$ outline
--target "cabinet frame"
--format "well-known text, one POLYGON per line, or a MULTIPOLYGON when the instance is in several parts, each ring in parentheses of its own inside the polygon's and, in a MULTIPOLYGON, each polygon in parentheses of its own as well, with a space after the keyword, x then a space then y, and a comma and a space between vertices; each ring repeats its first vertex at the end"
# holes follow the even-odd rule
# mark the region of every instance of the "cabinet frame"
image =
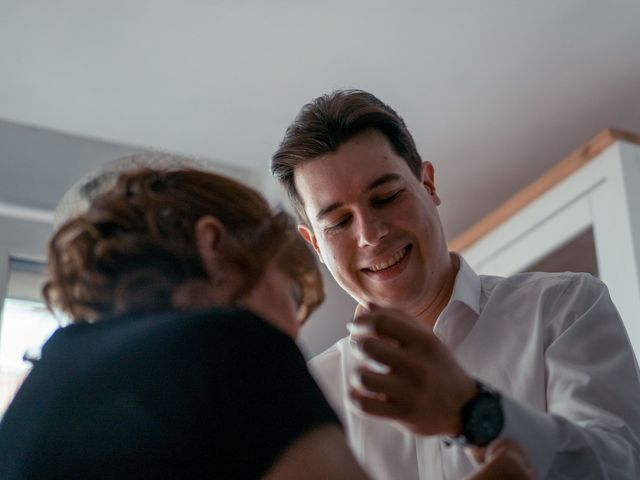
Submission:
POLYGON ((637 357, 640 358, 640 136, 613 130, 606 130, 454 240, 449 245, 451 250, 460 252, 471 266, 480 274, 507 276, 522 271, 589 228, 593 229, 595 252, 600 279, 608 286, 613 301, 620 313, 637 357))

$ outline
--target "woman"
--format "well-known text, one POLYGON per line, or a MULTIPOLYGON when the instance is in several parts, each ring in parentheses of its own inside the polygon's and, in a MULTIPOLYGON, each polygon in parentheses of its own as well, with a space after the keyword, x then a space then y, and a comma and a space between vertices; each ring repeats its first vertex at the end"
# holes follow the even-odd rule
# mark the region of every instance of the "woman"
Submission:
MULTIPOLYGON (((50 278, 44 290, 47 304, 66 313, 74 324, 57 332, 44 347, 41 360, 34 368, 4 417, 0 431, 0 478, 255 478, 284 469, 293 451, 313 452, 323 444, 346 447, 337 421, 307 373, 305 363, 292 340, 302 322, 323 298, 320 276, 311 255, 300 242, 284 214, 274 214, 259 194, 227 178, 194 170, 161 171, 145 170, 123 175, 113 190, 95 198, 88 212, 64 224, 50 241, 48 266, 50 278), (244 309, 248 309, 275 325, 276 329, 244 309), (244 310, 212 308, 219 305, 231 305, 244 310)), ((356 463, 336 447, 338 463, 349 476, 360 473, 356 463)), ((322 462, 322 468, 333 468, 330 462, 322 462)))
MULTIPOLYGON (((293 341, 301 324, 323 299, 321 280, 315 261, 284 214, 274 214, 264 199, 253 190, 219 175, 188 169, 165 171, 146 169, 121 175, 113 189, 94 198, 89 210, 64 224, 49 242, 49 279, 43 292, 49 306, 68 314, 73 324, 56 332, 43 348, 41 360, 35 365, 0 424, 0 479, 175 478, 342 478, 357 479, 365 476, 348 449, 338 421, 308 373, 303 358, 293 341)), ((501 448, 486 468, 513 468, 513 449, 501 448)))

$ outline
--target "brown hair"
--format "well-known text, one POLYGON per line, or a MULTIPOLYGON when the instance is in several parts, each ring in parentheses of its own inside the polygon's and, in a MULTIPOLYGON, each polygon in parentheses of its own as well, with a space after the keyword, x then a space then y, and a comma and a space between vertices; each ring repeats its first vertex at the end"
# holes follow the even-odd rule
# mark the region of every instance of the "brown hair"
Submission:
POLYGON ((313 255, 298 235, 291 220, 286 214, 273 212, 264 198, 254 190, 224 176, 192 169, 165 171, 149 168, 122 174, 113 188, 94 198, 88 211, 66 222, 54 235, 49 244, 48 257, 48 280, 42 291, 49 307, 62 309, 75 322, 100 320, 109 316, 127 313, 150 313, 176 308, 173 296, 182 286, 209 280, 196 247, 195 226, 199 219, 207 215, 215 216, 223 225, 231 240, 227 242, 229 259, 245 272, 246 281, 234 296, 235 301, 256 283, 269 262, 273 261, 300 284, 303 296, 299 316, 303 321, 324 298, 320 274, 313 255))
POLYGON ((368 92, 357 90, 337 90, 319 97, 304 106, 288 128, 278 150, 273 154, 271 162, 271 171, 286 191, 301 221, 309 225, 304 206, 295 186, 294 173, 296 166, 312 160, 320 156, 336 152, 341 145, 359 133, 371 129, 377 129, 386 136, 395 152, 405 160, 413 173, 419 178, 422 161, 417 151, 415 143, 402 118, 389 106, 368 92))

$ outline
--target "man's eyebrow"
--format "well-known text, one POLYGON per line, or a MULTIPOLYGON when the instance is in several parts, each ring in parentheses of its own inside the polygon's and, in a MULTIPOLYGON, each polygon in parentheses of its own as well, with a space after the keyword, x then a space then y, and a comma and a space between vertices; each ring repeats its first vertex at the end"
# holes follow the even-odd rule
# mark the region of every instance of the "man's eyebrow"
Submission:
MULTIPOLYGON (((399 181, 403 178, 399 174, 389 173, 390 174, 385 174, 375 179, 367 185, 365 191, 370 191, 383 184, 395 181, 399 181)), ((341 206, 343 204, 339 202, 335 202, 324 208, 319 211, 316 216, 316 220, 320 220, 327 215, 341 206)))
POLYGON ((369 191, 385 183, 396 181, 399 181, 403 178, 399 174, 389 173, 390 174, 385 174, 379 177, 374 180, 367 186, 366 191, 369 191))
POLYGON ((317 221, 321 220, 324 217, 334 210, 338 208, 343 204, 339 202, 336 202, 322 209, 317 213, 316 218, 317 221))

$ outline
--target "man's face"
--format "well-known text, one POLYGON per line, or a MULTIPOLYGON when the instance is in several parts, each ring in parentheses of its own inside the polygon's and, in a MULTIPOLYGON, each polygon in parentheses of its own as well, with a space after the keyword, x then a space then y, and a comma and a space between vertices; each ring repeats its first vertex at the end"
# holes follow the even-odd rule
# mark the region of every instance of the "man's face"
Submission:
POLYGON ((433 169, 430 163, 423 163, 421 179, 416 178, 404 160, 396 154, 385 136, 377 130, 369 130, 358 135, 342 145, 336 153, 328 154, 296 167, 294 177, 297 190, 303 202, 311 227, 299 226, 300 233, 314 248, 342 288, 364 306, 373 303, 383 306, 397 306, 415 314, 424 310, 435 297, 450 267, 449 255, 437 210, 440 201, 435 192, 433 169))

